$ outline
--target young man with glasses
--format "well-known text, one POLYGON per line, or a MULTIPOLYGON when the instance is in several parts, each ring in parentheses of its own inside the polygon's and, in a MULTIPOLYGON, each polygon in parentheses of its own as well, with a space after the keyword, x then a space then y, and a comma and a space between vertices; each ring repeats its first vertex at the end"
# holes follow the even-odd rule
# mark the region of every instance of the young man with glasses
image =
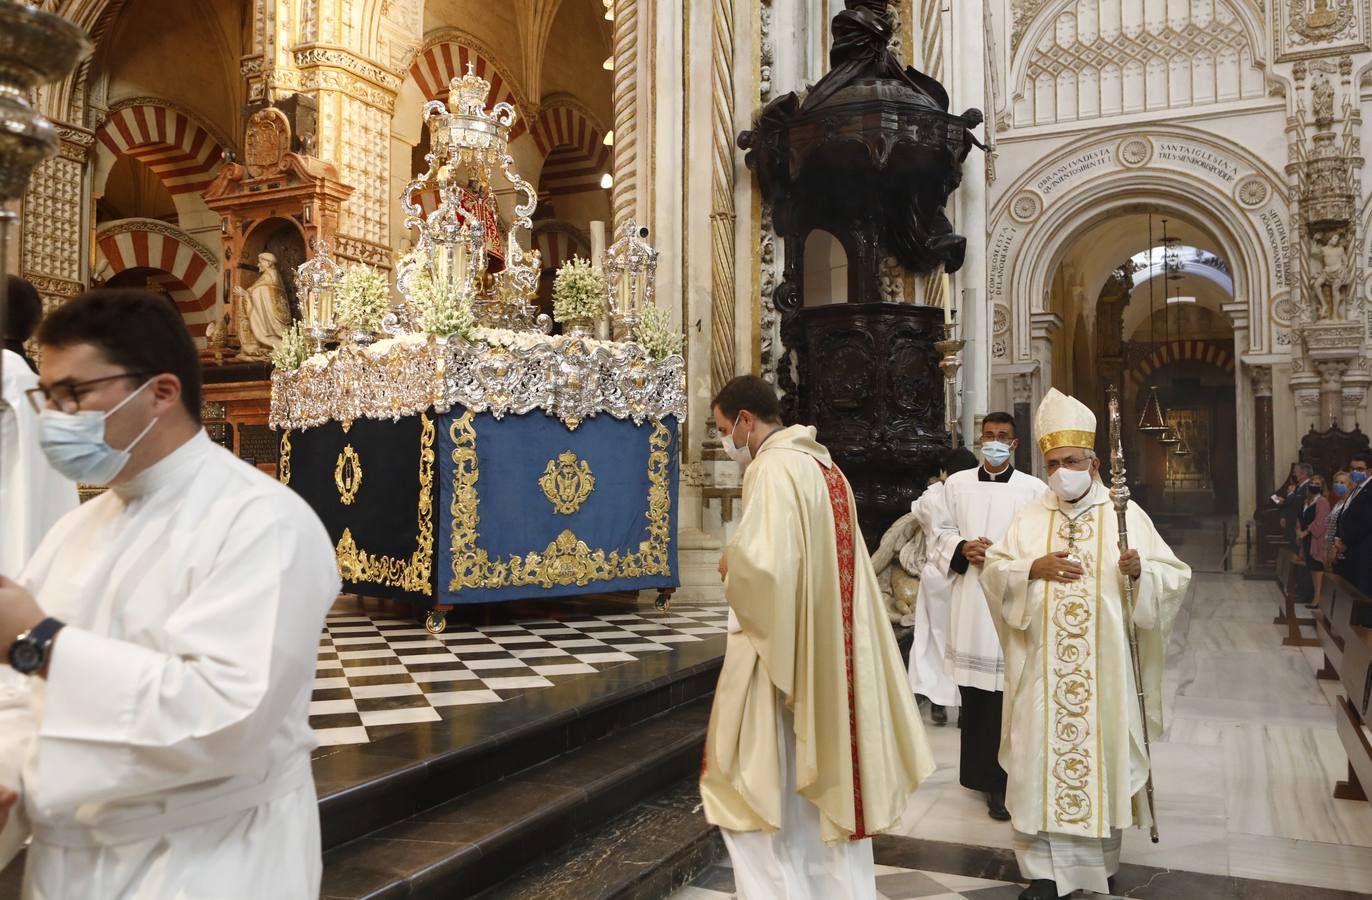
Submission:
POLYGON ((1148 765, 1132 671, 1123 597, 1126 579, 1131 579, 1149 733, 1155 739, 1162 734, 1161 689, 1165 649, 1171 627, 1190 581, 1190 568, 1175 557, 1144 512, 1130 501, 1127 510, 1129 552, 1120 551, 1118 518, 1094 451, 1096 419, 1087 406, 1053 389, 1038 410, 1035 429, 1052 491, 1019 511, 1002 540, 989 549, 980 580, 996 620, 1006 660, 1006 722, 999 756, 1010 772, 1007 799, 1021 873, 1030 883, 1020 900, 1058 900, 1080 889, 1109 894, 1109 879, 1118 870, 1122 828, 1150 825, 1143 791, 1148 765))
POLYGON ((9 335, 3 353, 3 401, 0 405, 0 574, 15 578, 55 522, 78 505, 77 485, 59 475, 46 460, 39 441, 39 413, 26 401, 25 393, 36 388, 39 378, 22 352, 25 341, 29 340, 41 316, 41 303, 31 284, 11 275, 6 295, 9 335))
POLYGON ((1041 480, 1016 469, 1010 461, 1019 442, 1012 415, 994 411, 983 418, 980 442, 981 466, 950 475, 944 486, 944 512, 929 555, 951 579, 951 600, 945 654, 945 670, 958 687, 961 703, 959 714, 960 738, 959 784, 984 795, 990 818, 1003 822, 1011 818, 1005 806, 1006 773, 996 758, 1001 741, 1002 701, 1006 684, 1002 651, 978 578, 988 548, 1003 536, 1017 510, 1040 497, 1047 488, 1041 480))
POLYGON ((73 481, 109 485, 109 490, 59 522, 19 577, 0 580, 0 712, 0 865, 30 831, 24 897, 316 897, 321 871, 318 808, 308 755, 317 742, 307 722, 319 631, 340 586, 332 544, 317 517, 297 495, 212 443, 200 425, 200 374, 196 348, 176 309, 164 299, 142 291, 95 291, 53 310, 37 334, 43 353, 38 386, 29 394, 39 413, 42 448, 53 466, 73 481))

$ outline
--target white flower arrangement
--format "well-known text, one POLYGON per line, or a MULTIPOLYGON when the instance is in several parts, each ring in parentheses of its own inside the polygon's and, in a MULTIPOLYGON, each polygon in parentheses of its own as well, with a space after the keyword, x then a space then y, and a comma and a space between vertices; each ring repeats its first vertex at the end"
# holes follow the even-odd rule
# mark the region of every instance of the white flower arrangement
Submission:
POLYGON ((426 268, 421 266, 409 280, 410 300, 419 313, 419 327, 425 333, 440 337, 469 335, 475 325, 471 294, 443 291, 430 276, 426 268))
POLYGON ((280 344, 272 353, 271 360, 275 368, 285 371, 296 371, 314 354, 310 340, 303 334, 302 323, 296 320, 284 333, 280 344))
POLYGON ((478 327, 472 330, 469 340, 490 346, 522 351, 527 351, 542 345, 549 345, 559 347, 573 340, 580 340, 591 353, 599 349, 611 350, 622 349, 624 345, 610 341, 604 341, 588 338, 574 339, 564 335, 548 335, 537 332, 518 332, 506 329, 496 329, 484 327, 478 327))
POLYGON ((644 347, 652 359, 659 360, 681 353, 683 345, 683 337, 679 330, 673 327, 666 311, 656 306, 646 306, 639 311, 637 322, 632 331, 632 339, 644 347))
POLYGON ((590 261, 580 258, 574 258, 559 268, 553 285, 553 303, 554 317, 560 324, 579 323, 593 323, 604 317, 608 308, 608 286, 603 275, 592 267, 590 261))
POLYGON ((373 331, 379 331, 384 317, 390 312, 390 295, 389 282, 386 273, 364 264, 353 264, 346 269, 335 293, 335 314, 339 325, 350 328, 373 331))

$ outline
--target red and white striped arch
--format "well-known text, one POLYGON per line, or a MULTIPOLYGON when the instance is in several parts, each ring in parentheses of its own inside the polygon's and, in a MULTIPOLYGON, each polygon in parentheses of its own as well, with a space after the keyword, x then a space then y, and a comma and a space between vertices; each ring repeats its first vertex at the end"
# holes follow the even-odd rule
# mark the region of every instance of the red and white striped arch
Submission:
POLYGON ((96 141, 115 156, 124 155, 139 160, 153 171, 172 195, 201 192, 212 182, 214 173, 222 158, 224 148, 205 128, 185 113, 164 105, 138 104, 115 109, 96 132, 96 141))
POLYGON ((511 142, 528 132, 528 125, 524 117, 524 111, 515 94, 512 81, 497 65, 478 50, 456 39, 448 38, 436 42, 424 48, 416 57, 409 71, 427 100, 446 100, 449 94, 449 85, 451 78, 465 76, 469 62, 474 68, 474 73, 492 83, 487 105, 505 102, 514 106, 518 115, 510 135, 511 142))
POLYGON ((159 273, 150 277, 162 284, 175 299, 188 328, 198 345, 203 346, 207 327, 214 317, 218 292, 219 270, 206 259, 207 251, 194 244, 188 236, 178 236, 162 223, 142 225, 136 222, 115 222, 97 232, 97 271, 113 274, 136 268, 154 269, 159 273))
POLYGON ((545 161, 539 182, 540 193, 574 193, 600 189, 600 178, 610 170, 611 148, 605 145, 603 129, 580 109, 570 104, 546 107, 530 133, 545 161))
POLYGON ((1165 343, 1155 349, 1136 366, 1130 368, 1126 376, 1129 386, 1135 389, 1147 384, 1153 373, 1167 365, 1176 362, 1189 361, 1211 364, 1229 373, 1234 373, 1234 360, 1232 349, 1220 342, 1203 340, 1182 340, 1165 343))
POLYGON ((559 222, 542 222, 535 225, 533 237, 533 246, 541 253, 541 266, 544 271, 554 271, 574 257, 589 258, 591 250, 589 242, 578 228, 559 222))

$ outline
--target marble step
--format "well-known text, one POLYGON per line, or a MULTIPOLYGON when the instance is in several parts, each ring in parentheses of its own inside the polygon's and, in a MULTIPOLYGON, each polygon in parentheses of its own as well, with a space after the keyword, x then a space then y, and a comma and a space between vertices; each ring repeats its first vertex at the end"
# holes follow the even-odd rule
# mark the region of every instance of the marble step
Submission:
POLYGON ((541 860, 522 873, 481 894, 476 900, 656 900, 673 895, 726 853, 717 828, 708 824, 701 809, 698 777, 694 773, 669 788, 638 803, 625 814, 541 860))
POLYGON ((481 786, 405 820, 389 824, 325 854, 321 900, 380 900, 384 898, 469 898, 549 856, 568 843, 593 834, 644 800, 698 772, 711 700, 707 695, 497 782, 481 786))
POLYGON ((661 654, 550 688, 531 691, 466 718, 418 727, 361 748, 314 759, 314 772, 320 801, 321 833, 325 851, 549 760, 694 700, 712 695, 722 661, 722 640, 683 645, 673 655, 661 654))

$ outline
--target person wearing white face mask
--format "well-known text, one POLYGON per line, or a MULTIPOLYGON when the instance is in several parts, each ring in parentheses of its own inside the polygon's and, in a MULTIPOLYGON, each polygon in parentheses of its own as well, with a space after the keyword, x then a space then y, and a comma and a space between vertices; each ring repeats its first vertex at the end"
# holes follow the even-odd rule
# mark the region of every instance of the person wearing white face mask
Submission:
POLYGON ((3 406, 0 413, 0 575, 16 577, 50 527, 79 504, 76 484, 60 475, 47 460, 39 444, 39 415, 26 400, 26 392, 37 386, 38 377, 21 351, 42 317, 41 301, 31 284, 10 275, 6 297, 8 338, 3 352, 3 406))
POLYGON ((1080 889, 1106 894, 1118 865, 1122 828, 1150 825, 1142 794, 1148 769, 1127 639, 1123 593, 1126 577, 1134 582, 1134 609, 1150 735, 1162 735, 1161 688, 1165 650, 1171 627, 1190 582, 1190 568, 1174 556, 1142 509, 1130 501, 1126 512, 1130 551, 1119 549, 1118 520, 1094 450, 1095 415, 1078 401, 1052 389, 1039 408, 1035 425, 1052 492, 1018 512, 1003 539, 989 549, 980 579, 1006 655, 1006 723, 998 756, 1009 774, 1007 800, 1021 874, 1031 882, 1020 900, 1058 900, 1080 889))
POLYGON ((983 793, 990 817, 1002 822, 1010 818, 1005 806, 1006 773, 996 759, 1001 740, 1002 700, 1005 687, 1004 664, 998 637, 977 578, 987 549, 1002 536, 1017 510, 1041 496, 1047 488, 1040 480, 1016 469, 1010 461, 1018 443, 1013 416, 1003 412, 991 412, 983 418, 980 444, 982 466, 950 475, 943 489, 945 511, 934 534, 929 556, 951 580, 952 599, 949 609, 944 665, 946 674, 958 685, 962 705, 959 714, 960 738, 959 783, 965 788, 983 793))
POLYGON ((308 755, 317 742, 307 720, 319 631, 340 586, 332 545, 320 520, 296 494, 212 443, 200 425, 200 374, 197 352, 177 310, 165 299, 142 291, 94 291, 55 309, 38 330, 43 353, 39 384, 28 395, 40 414, 43 450, 55 468, 73 480, 107 484, 109 490, 59 521, 17 579, 0 578, 0 663, 0 866, 31 836, 24 876, 24 900, 66 897, 169 898, 317 896, 321 871, 318 809, 308 755))
POLYGON ((747 466, 743 482, 743 513, 719 565, 732 617, 724 660, 712 708, 699 787, 707 820, 720 828, 733 864, 738 900, 873 900, 877 897, 871 835, 897 828, 909 795, 935 768, 860 528, 851 488, 811 427, 781 425, 775 388, 756 376, 739 376, 728 383, 711 404, 715 422, 730 457, 747 466))

